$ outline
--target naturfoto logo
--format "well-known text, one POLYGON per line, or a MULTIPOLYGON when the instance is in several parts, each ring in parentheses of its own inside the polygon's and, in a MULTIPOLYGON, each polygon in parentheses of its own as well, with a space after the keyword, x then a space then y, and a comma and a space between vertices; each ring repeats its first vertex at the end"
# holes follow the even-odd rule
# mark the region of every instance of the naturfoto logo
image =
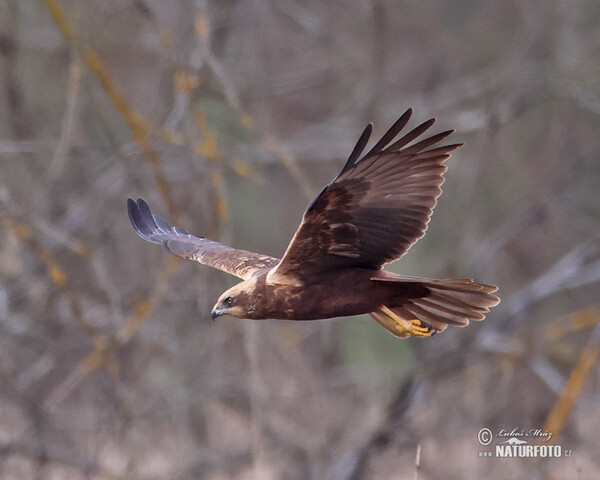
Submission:
POLYGON ((492 450, 479 451, 479 457, 514 458, 539 458, 572 457, 572 450, 563 449, 561 445, 552 445, 542 444, 549 441, 552 437, 552 432, 537 428, 527 429, 518 428, 508 429, 503 428, 498 430, 495 436, 491 429, 484 427, 478 431, 478 440, 481 445, 486 447, 491 445, 495 437, 498 441, 492 450), (531 439, 535 440, 540 439, 544 443, 528 444, 531 439))

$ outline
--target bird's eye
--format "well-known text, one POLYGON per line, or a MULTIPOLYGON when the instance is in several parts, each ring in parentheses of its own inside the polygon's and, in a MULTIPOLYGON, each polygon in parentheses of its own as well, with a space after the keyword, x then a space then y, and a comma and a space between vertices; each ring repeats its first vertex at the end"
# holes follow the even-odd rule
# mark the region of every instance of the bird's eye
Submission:
POLYGON ((225 298, 223 302, 228 307, 233 305, 234 299, 233 297, 229 296, 225 298))

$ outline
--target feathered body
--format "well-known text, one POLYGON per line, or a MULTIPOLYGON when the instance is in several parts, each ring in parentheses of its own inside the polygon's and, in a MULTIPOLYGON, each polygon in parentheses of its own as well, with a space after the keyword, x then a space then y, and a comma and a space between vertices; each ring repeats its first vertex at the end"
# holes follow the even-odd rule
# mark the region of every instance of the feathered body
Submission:
POLYGON ((232 294, 236 301, 227 313, 241 318, 258 319, 273 318, 291 320, 313 320, 370 313, 383 304, 393 307, 401 306, 410 298, 422 297, 427 295, 426 287, 421 282, 407 283, 400 286, 396 283, 370 280, 381 273, 375 270, 363 268, 347 268, 325 273, 309 283, 296 285, 273 283, 268 280, 268 271, 235 286, 233 291, 228 291, 226 298, 232 294))

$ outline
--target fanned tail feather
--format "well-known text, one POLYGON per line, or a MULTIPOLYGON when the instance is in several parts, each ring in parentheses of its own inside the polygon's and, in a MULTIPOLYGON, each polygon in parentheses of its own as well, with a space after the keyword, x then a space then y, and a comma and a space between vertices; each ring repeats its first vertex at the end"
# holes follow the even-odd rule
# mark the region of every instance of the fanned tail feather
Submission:
POLYGON ((466 326, 471 321, 482 321, 491 308, 499 303, 500 299, 492 294, 497 290, 497 286, 474 283, 472 279, 457 279, 431 280, 397 276, 384 278, 373 278, 373 280, 380 281, 403 283, 419 283, 426 288, 427 295, 403 300, 402 306, 391 306, 382 305, 377 311, 370 313, 371 317, 395 336, 402 338, 410 336, 430 336, 435 333, 444 331, 448 325, 457 326, 466 326))

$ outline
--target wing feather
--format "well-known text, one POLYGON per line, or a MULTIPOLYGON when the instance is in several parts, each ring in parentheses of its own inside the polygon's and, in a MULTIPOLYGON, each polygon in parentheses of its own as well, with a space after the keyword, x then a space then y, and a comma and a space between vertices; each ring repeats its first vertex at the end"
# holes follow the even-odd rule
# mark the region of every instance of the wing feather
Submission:
POLYGON ((340 174, 352 167, 363 151, 371 135, 373 126, 370 122, 363 132, 342 170, 340 174))
POLYGON ((341 171, 308 206, 303 218, 282 259, 270 276, 281 279, 291 276, 299 279, 325 270, 348 267, 379 268, 384 264, 399 259, 424 233, 440 193, 446 166, 442 164, 460 144, 433 147, 454 132, 452 130, 444 131, 408 146, 434 124, 435 118, 424 122, 394 141, 407 124, 412 114, 411 108, 400 117, 367 154, 357 160, 365 147, 372 130, 370 125, 366 128, 341 171))
POLYGON ((129 197, 127 203, 129 218, 135 230, 141 238, 149 242, 163 245, 170 253, 226 272, 244 279, 248 279, 277 265, 280 259, 243 250, 235 249, 205 238, 193 236, 184 229, 179 227, 172 227, 164 218, 152 213, 147 203, 141 198, 135 201, 129 197))
POLYGON ((408 122, 413 112, 412 108, 410 108, 393 124, 383 136, 376 144, 365 156, 365 157, 377 154, 381 152, 402 130, 408 122))

